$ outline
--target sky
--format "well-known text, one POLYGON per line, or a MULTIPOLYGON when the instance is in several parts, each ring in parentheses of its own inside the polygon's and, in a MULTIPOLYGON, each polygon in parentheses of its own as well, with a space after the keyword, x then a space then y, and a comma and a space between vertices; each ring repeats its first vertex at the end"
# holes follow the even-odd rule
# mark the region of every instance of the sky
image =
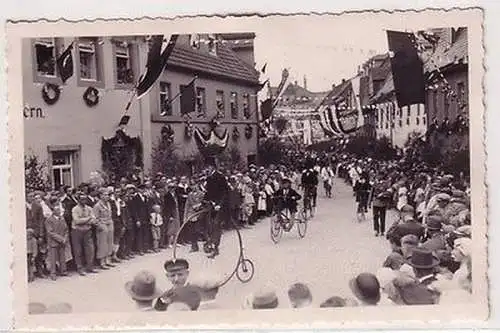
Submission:
POLYGON ((355 31, 346 35, 345 31, 331 32, 322 31, 318 34, 324 34, 324 38, 312 38, 308 32, 299 30, 291 34, 285 34, 278 31, 271 31, 257 34, 255 41, 255 57, 258 70, 267 62, 266 73, 269 77, 272 86, 278 86, 283 68, 289 69, 292 82, 296 81, 303 86, 303 76, 307 77, 307 88, 311 91, 326 91, 331 89, 332 84, 339 84, 343 78, 349 78, 355 75, 358 67, 373 55, 387 52, 387 45, 386 34, 384 30, 372 31, 366 31, 359 29, 363 31, 355 31))

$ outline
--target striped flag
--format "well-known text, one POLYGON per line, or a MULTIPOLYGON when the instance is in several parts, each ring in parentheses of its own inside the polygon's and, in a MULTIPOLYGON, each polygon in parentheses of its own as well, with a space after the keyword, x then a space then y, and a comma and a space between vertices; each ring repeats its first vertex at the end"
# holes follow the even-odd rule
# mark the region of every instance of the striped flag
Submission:
POLYGON ((71 43, 63 52, 58 58, 56 61, 58 72, 60 76, 63 83, 64 84, 74 73, 73 62, 72 51, 73 47, 73 43, 71 43))

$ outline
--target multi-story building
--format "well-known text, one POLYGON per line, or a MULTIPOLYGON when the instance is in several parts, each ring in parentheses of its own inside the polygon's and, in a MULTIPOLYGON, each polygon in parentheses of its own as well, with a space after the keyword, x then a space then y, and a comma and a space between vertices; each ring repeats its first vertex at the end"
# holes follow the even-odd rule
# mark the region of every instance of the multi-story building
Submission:
POLYGON ((433 30, 439 38, 436 48, 432 56, 425 64, 424 69, 428 78, 426 97, 427 118, 429 126, 429 136, 430 142, 433 146, 453 150, 467 149, 469 139, 467 126, 469 117, 468 92, 468 61, 467 56, 468 52, 467 33, 467 28, 447 28, 433 30))
POLYGON ((24 146, 27 154, 34 154, 47 163, 50 177, 54 187, 64 184, 75 185, 88 179, 93 171, 102 170, 105 163, 120 163, 117 156, 123 157, 126 162, 143 168, 147 173, 151 168, 151 153, 161 134, 161 128, 168 124, 174 132, 174 144, 181 156, 189 158, 196 153, 196 145, 193 139, 187 139, 184 135, 186 124, 180 113, 180 100, 173 98, 196 74, 196 110, 192 110, 192 125, 204 129, 212 118, 218 114, 221 129, 227 129, 232 133, 239 130, 241 137, 231 136, 229 145, 239 148, 242 157, 255 162, 257 151, 257 109, 258 73, 253 67, 253 34, 238 34, 238 36, 224 35, 229 41, 224 41, 221 36, 198 35, 181 35, 161 78, 148 94, 139 100, 134 98, 127 113, 131 117, 124 131, 126 136, 116 135, 120 120, 133 93, 134 85, 146 65, 149 43, 147 37, 139 36, 23 39, 23 56, 24 146), (55 59, 73 42, 73 62, 74 74, 63 84, 55 59), (106 155, 106 149, 111 149, 119 154, 106 155), (252 131, 252 136, 242 135, 252 131), (172 103, 164 102, 172 98, 172 103))
MULTIPOLYGON (((312 142, 317 142, 325 139, 325 134, 320 124, 320 121, 315 112, 316 108, 327 94, 327 92, 312 92, 307 89, 307 80, 305 76, 303 81, 303 86, 299 85, 297 81, 289 84, 284 91, 273 114, 274 118, 282 117, 288 119, 288 126, 283 135, 290 137, 294 137, 297 142, 307 141, 308 134, 305 134, 304 131, 311 131, 310 138, 312 142)), ((273 96, 277 96, 277 88, 272 86, 271 93, 273 96)))

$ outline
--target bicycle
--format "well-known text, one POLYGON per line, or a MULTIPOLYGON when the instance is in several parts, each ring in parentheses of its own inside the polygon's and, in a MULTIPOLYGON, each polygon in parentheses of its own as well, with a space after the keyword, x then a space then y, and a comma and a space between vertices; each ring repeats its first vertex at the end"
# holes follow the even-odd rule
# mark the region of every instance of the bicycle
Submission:
MULTIPOLYGON (((233 271, 226 279, 219 283, 218 287, 221 287, 231 280, 234 274, 240 282, 245 283, 249 282, 253 278, 255 270, 255 265, 249 258, 245 257, 242 237, 238 226, 233 223, 238 238, 239 250, 240 250, 237 262, 233 271)), ((204 202, 205 205, 201 204, 195 212, 188 216, 177 232, 174 242, 173 253, 173 260, 177 259, 176 253, 178 237, 185 226, 189 223, 196 223, 195 218, 208 214, 208 216, 212 216, 212 211, 217 209, 217 205, 212 202, 204 202)))
POLYGON ((277 207, 275 217, 271 219, 271 238, 274 243, 277 244, 281 238, 283 232, 290 232, 295 224, 297 226, 298 235, 301 239, 305 237, 307 230, 307 219, 295 219, 292 215, 289 209, 281 209, 281 207, 277 207), (292 216, 292 218, 287 217, 292 216))
POLYGON ((302 211, 302 215, 304 219, 310 219, 310 218, 314 217, 315 212, 315 208, 313 204, 313 192, 314 188, 305 188, 304 191, 303 207, 302 211))

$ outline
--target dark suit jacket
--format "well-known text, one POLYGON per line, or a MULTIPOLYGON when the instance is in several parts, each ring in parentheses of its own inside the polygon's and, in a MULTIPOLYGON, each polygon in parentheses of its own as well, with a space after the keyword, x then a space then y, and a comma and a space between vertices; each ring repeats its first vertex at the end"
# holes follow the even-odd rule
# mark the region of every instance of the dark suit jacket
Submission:
POLYGON ((284 196, 284 189, 282 188, 275 192, 275 197, 277 201, 278 206, 282 206, 279 208, 286 209, 284 208, 289 209, 295 211, 297 208, 297 201, 301 199, 301 195, 291 188, 288 189, 288 193, 284 196))
POLYGON ((164 218, 167 223, 170 219, 171 218, 175 219, 179 217, 178 216, 179 208, 177 198, 174 193, 168 192, 166 192, 163 197, 163 203, 162 210, 164 218))
POLYGON ((148 206, 147 197, 143 195, 143 199, 137 194, 128 202, 129 208, 129 212, 131 217, 134 222, 140 221, 143 224, 149 222, 149 213, 148 206))
POLYGON ((401 223, 395 226, 394 232, 399 238, 400 239, 405 236, 409 234, 412 234, 416 236, 421 240, 424 236, 425 232, 425 228, 420 224, 415 222, 404 222, 406 223, 401 223))
POLYGON ((185 206, 185 205, 188 195, 191 191, 192 190, 188 187, 185 187, 177 186, 175 193, 177 198, 178 206, 179 204, 179 209, 183 210, 185 206))
POLYGON ((77 201, 67 196, 62 202, 62 203, 64 210, 64 218, 69 227, 70 225, 71 227, 72 219, 72 209, 77 205, 77 201))
POLYGON ((43 213, 43 209, 41 205, 37 203, 33 203, 32 205, 31 212, 31 227, 34 231, 35 237, 40 237, 44 238, 45 236, 45 218, 43 213))
POLYGON ((303 186, 317 186, 319 182, 318 175, 318 173, 314 170, 310 170, 308 169, 302 173, 301 182, 303 186))
POLYGON ((205 200, 214 202, 217 204, 222 206, 227 198, 229 193, 229 186, 227 181, 225 177, 221 172, 215 172, 207 178, 205 200))

